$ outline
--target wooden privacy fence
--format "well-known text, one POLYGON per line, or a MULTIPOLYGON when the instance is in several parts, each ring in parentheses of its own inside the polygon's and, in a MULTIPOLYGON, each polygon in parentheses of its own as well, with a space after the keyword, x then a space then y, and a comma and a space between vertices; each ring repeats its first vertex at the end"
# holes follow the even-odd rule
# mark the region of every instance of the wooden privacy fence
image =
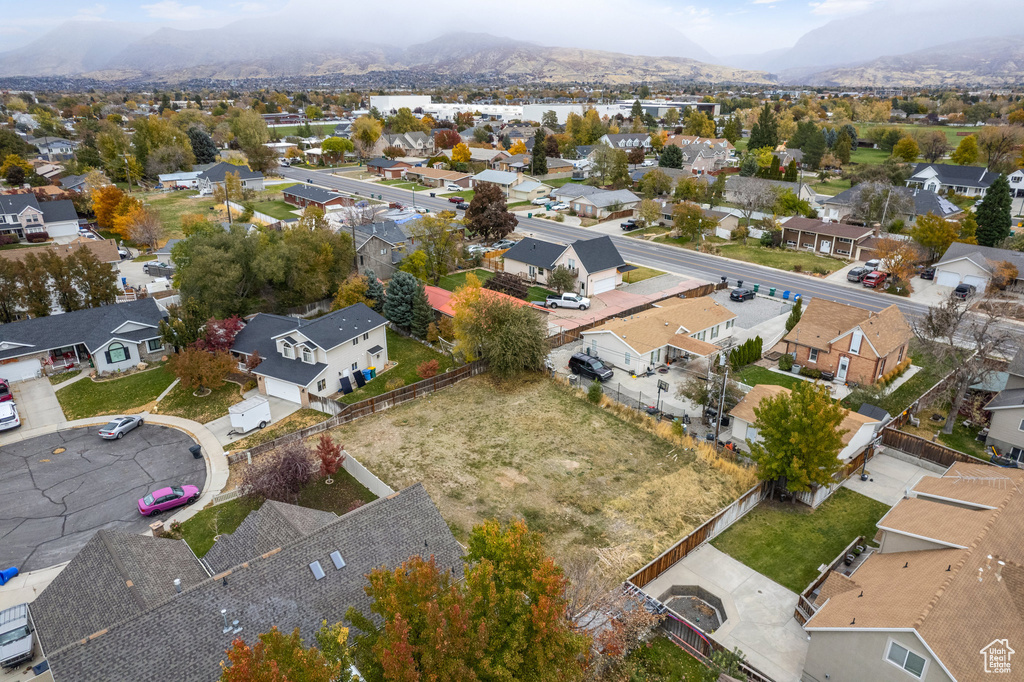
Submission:
POLYGON ((863 545, 865 541, 865 536, 858 536, 854 541, 850 543, 828 567, 799 595, 798 601, 793 615, 802 626, 810 619, 818 608, 809 597, 825 582, 831 572, 837 568, 844 560, 846 556, 858 545, 863 545))
POLYGON ((842 486, 844 482, 874 456, 874 449, 869 445, 843 466, 834 476, 834 482, 827 486, 819 486, 810 491, 793 493, 794 499, 815 509, 820 505, 842 486))
POLYGON ((970 456, 957 450, 912 434, 887 427, 882 430, 882 443, 887 446, 911 455, 934 462, 946 467, 956 462, 962 462, 978 464, 990 464, 990 462, 970 456))
POLYGON ((336 415, 324 421, 251 448, 228 455, 228 463, 234 463, 275 449, 289 443, 306 439, 310 436, 406 402, 442 389, 486 371, 486 362, 477 361, 445 373, 365 400, 342 407, 336 415))
POLYGON ((631 576, 627 581, 639 588, 643 588, 705 542, 709 541, 721 533, 752 509, 768 495, 771 487, 770 482, 760 482, 735 501, 631 576))

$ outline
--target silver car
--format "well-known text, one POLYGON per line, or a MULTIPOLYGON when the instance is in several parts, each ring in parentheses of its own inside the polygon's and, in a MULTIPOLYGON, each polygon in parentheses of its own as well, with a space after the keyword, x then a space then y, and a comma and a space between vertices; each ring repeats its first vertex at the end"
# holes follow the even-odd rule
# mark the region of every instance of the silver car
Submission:
POLYGON ((104 439, 121 439, 126 433, 143 424, 143 418, 135 415, 116 418, 100 429, 98 436, 104 439))

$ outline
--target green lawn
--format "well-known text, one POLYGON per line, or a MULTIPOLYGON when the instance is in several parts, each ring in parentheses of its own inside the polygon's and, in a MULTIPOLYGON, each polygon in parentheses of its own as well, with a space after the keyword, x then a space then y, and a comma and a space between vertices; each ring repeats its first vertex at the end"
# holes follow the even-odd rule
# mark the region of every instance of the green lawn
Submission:
POLYGON ((554 188, 559 188, 569 183, 574 182, 580 182, 569 177, 543 181, 542 183, 554 188))
MULTIPOLYGON (((439 283, 440 287, 450 291, 454 291, 465 284, 466 272, 460 272, 442 277, 439 283)), ((527 292, 527 300, 534 301, 546 299, 548 295, 556 295, 551 291, 539 286, 530 286, 527 292)), ((479 279, 482 285, 496 274, 488 270, 478 269, 473 272, 479 279)))
POLYGON ((518 202, 508 203, 506 208, 510 210, 523 207, 529 206, 532 204, 528 201, 522 201, 518 202))
POLYGON ((154 254, 145 254, 137 256, 133 260, 133 262, 144 262, 149 261, 156 260, 157 256, 154 254))
POLYGON ((869 541, 874 537, 878 520, 889 510, 889 506, 848 489, 840 488, 815 511, 800 503, 764 501, 713 541, 715 547, 794 592, 800 593, 817 577, 819 565, 831 563, 846 546, 858 536, 864 536, 869 541))
POLYGON ((436 359, 439 363, 439 371, 443 372, 454 364, 450 357, 434 351, 416 340, 402 336, 387 329, 388 356, 391 362, 398 362, 397 366, 381 374, 361 388, 339 398, 340 403, 352 404, 387 392, 386 384, 396 377, 402 378, 407 386, 422 380, 417 371, 418 366, 424 362, 436 359))
POLYGON ((787 375, 778 373, 766 368, 754 365, 749 365, 738 372, 735 376, 735 380, 740 382, 749 386, 755 386, 761 384, 768 384, 782 386, 791 389, 793 389, 804 380, 794 375, 787 375))
POLYGON ((647 643, 643 643, 627 657, 624 668, 628 671, 629 676, 624 679, 648 682, 701 682, 707 669, 702 663, 664 636, 658 636, 647 643))
POLYGON ((921 342, 912 338, 910 345, 910 353, 912 364, 921 367, 921 370, 889 394, 880 396, 868 395, 861 391, 855 391, 843 401, 843 405, 853 410, 859 409, 861 403, 865 401, 875 404, 893 415, 897 415, 909 406, 927 390, 933 386, 952 369, 950 362, 941 362, 926 350, 921 342))
MULTIPOLYGON (((834 259, 818 256, 810 252, 778 248, 766 248, 748 242, 748 245, 736 244, 724 244, 720 246, 722 256, 787 271, 797 271, 798 267, 804 272, 818 272, 822 274, 827 274, 839 269, 844 266, 844 262, 834 259)), ((679 241, 666 238, 656 238, 655 241, 673 243, 679 241)))
POLYGON ((863 138, 867 137, 867 130, 873 126, 894 127, 911 134, 921 134, 936 131, 943 132, 946 136, 947 142, 953 150, 963 138, 958 133, 972 134, 976 134, 982 129, 976 126, 955 127, 947 126, 930 126, 911 124, 898 124, 882 123, 880 124, 856 124, 859 137, 863 138))
POLYGON ((293 212, 299 209, 283 201, 277 200, 275 201, 263 201, 252 204, 254 211, 265 214, 271 217, 281 220, 290 220, 299 217, 293 212))
POLYGON ((883 164, 892 154, 881 149, 863 148, 859 147, 851 152, 850 163, 861 164, 883 164))
POLYGON ((811 187, 816 193, 826 195, 834 196, 852 187, 849 179, 834 178, 825 181, 812 184, 811 187))
POLYGON ((170 391, 158 405, 159 414, 176 416, 202 423, 206 423, 228 414, 228 407, 243 400, 239 385, 231 382, 225 382, 223 386, 202 397, 193 396, 193 389, 185 387, 180 384, 170 391))
POLYGON ((958 419, 951 434, 939 434, 939 441, 946 446, 967 454, 986 460, 991 460, 991 451, 986 448, 983 442, 977 441, 977 436, 981 429, 977 427, 972 428, 964 426, 962 419, 958 419))
MULTIPOLYGON (((302 126, 296 125, 284 126, 267 127, 272 139, 278 139, 282 140, 286 137, 291 136, 297 136, 298 129, 302 126)), ((337 123, 324 123, 310 122, 310 126, 312 131, 315 136, 323 136, 330 135, 336 127, 337 123)))
POLYGON ((56 391, 56 396, 67 419, 71 420, 100 415, 116 414, 140 408, 155 400, 174 380, 174 376, 162 366, 117 379, 98 382, 84 379, 56 391))
POLYGON ((643 266, 637 266, 635 270, 629 271, 623 274, 623 283, 633 283, 665 274, 664 272, 651 268, 643 266))
POLYGON ((17 242, 10 244, 0 245, 0 250, 8 250, 24 248, 29 248, 38 245, 32 244, 22 244, 17 242))
POLYGON ((58 385, 75 377, 81 374, 81 370, 73 370, 54 375, 48 376, 49 380, 52 385, 58 385))
MULTIPOLYGON (((233 532, 250 512, 258 508, 262 502, 239 498, 230 501, 204 509, 182 524, 178 535, 185 539, 197 556, 202 557, 213 547, 215 535, 233 532)), ((342 515, 364 503, 372 501, 377 498, 343 469, 333 475, 333 485, 328 486, 320 478, 301 492, 297 501, 300 506, 332 512, 342 515)))

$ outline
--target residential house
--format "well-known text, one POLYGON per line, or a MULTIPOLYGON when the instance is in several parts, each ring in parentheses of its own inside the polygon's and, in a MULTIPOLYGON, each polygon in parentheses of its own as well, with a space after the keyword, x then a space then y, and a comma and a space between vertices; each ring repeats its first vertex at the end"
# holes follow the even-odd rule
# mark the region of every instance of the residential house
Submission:
MULTIPOLYGON (((476 147, 469 147, 471 157, 469 162, 479 162, 489 164, 495 156, 501 153, 501 150, 476 147)), ((451 160, 452 154, 452 150, 441 150, 438 152, 451 160)), ((472 141, 472 135, 470 135, 470 141, 472 141)))
POLYGON ((177 172, 158 175, 158 184, 164 188, 179 189, 197 189, 199 186, 199 177, 203 172, 194 170, 190 171, 177 172))
POLYGON ((443 188, 450 184, 458 185, 460 187, 468 189, 473 178, 470 174, 436 168, 415 167, 408 169, 405 173, 405 178, 410 181, 417 182, 428 187, 443 188))
POLYGON ((165 314, 151 297, 130 302, 103 306, 9 323, 0 326, 0 376, 11 381, 33 378, 46 372, 47 367, 77 366, 91 359, 97 371, 102 374, 134 368, 138 363, 158 359, 166 352, 158 327, 165 314))
POLYGON ((839 382, 847 381, 865 385, 873 384, 878 378, 895 368, 909 356, 909 344, 915 333, 896 305, 891 305, 877 313, 851 305, 834 302, 821 298, 813 298, 804 308, 800 321, 783 339, 786 353, 793 355, 795 364, 832 373, 839 382))
POLYGON ((771 180, 760 178, 746 178, 735 175, 729 175, 726 180, 725 201, 732 202, 737 202, 736 189, 737 185, 745 181, 751 180, 780 193, 787 190, 791 191, 798 199, 806 201, 815 208, 818 194, 806 183, 798 182, 789 182, 778 180, 771 180))
POLYGON ((575 183, 567 183, 559 187, 554 188, 551 193, 552 198, 558 201, 567 203, 577 198, 593 194, 598 194, 606 191, 599 187, 575 183))
POLYGON ((841 258, 854 260, 859 257, 859 250, 865 241, 874 234, 875 228, 835 223, 827 223, 819 220, 793 216, 782 225, 782 243, 788 247, 841 258))
POLYGON ((1024 197, 1024 169, 1019 169, 1008 175, 1008 180, 1010 184, 1011 194, 1014 198, 1024 197))
POLYGON ((541 284, 546 283, 551 270, 560 265, 564 266, 577 273, 577 290, 581 295, 590 296, 612 290, 622 282, 622 272, 632 268, 627 266, 609 236, 577 241, 567 246, 529 238, 523 239, 503 254, 504 270, 541 284))
MULTIPOLYGON (((490 160, 489 167, 496 170, 513 172, 532 171, 532 155, 528 153, 524 154, 508 155, 505 151, 490 160)), ((572 161, 550 156, 547 160, 547 175, 570 172, 575 167, 572 161)))
POLYGON ((87 176, 83 174, 81 175, 66 175, 60 179, 60 188, 68 192, 73 192, 80 193, 86 191, 85 181, 87 176))
POLYGON ((383 368, 388 361, 387 341, 385 331, 386 319, 361 303, 310 320, 259 313, 239 332, 231 349, 242 368, 248 358, 257 352, 262 361, 251 371, 257 378, 259 393, 278 397, 308 408, 311 395, 324 398, 340 391, 342 378, 350 378, 353 373, 372 367, 383 368))
POLYGON ((583 343, 588 353, 601 358, 604 362, 628 371, 640 372, 673 362, 677 358, 695 356, 713 356, 722 349, 717 343, 732 335, 736 317, 734 313, 710 297, 689 298, 671 298, 660 302, 653 308, 625 317, 613 319, 598 327, 582 332, 583 343))
POLYGON ((510 202, 515 202, 532 201, 544 197, 548 197, 552 190, 551 186, 535 180, 527 180, 510 188, 507 195, 510 202))
MULTIPOLYGON (((903 219, 907 225, 913 224, 918 216, 930 214, 947 219, 962 213, 962 209, 945 198, 932 191, 924 189, 899 187, 894 189, 910 198, 912 202, 910 210, 898 213, 893 213, 888 217, 903 219)), ((851 217, 862 187, 858 185, 821 201, 823 218, 829 221, 846 221, 851 217)))
MULTIPOLYGON (((706 209, 700 209, 705 217, 715 221, 716 225, 714 232, 715 236, 725 239, 730 239, 735 228, 739 226, 739 217, 734 214, 724 210, 706 209)), ((661 222, 665 225, 672 225, 674 222, 674 212, 677 204, 673 203, 666 203, 662 206, 661 213, 661 222)))
POLYGON ((28 143, 36 147, 42 157, 50 161, 65 161, 72 158, 77 147, 77 143, 63 138, 55 137, 40 137, 28 141, 28 143))
POLYGON ((368 161, 366 165, 368 173, 372 173, 387 179, 399 179, 403 177, 405 171, 413 166, 409 163, 404 161, 388 159, 383 157, 379 157, 368 161))
POLYGON ((397 147, 403 150, 403 156, 428 157, 435 153, 435 146, 433 137, 423 132, 418 131, 396 134, 382 134, 371 150, 371 154, 382 154, 387 147, 397 147))
POLYGON ((333 136, 348 139, 351 137, 351 130, 353 123, 352 121, 342 121, 335 126, 332 134, 333 136))
POLYGON ((20 240, 26 240, 34 235, 45 234, 52 239, 60 241, 69 241, 77 237, 79 228, 78 215, 71 200, 44 201, 40 202, 33 193, 0 195, 0 233, 16 236, 20 240))
POLYGON ((985 443, 987 447, 995 447, 1000 453, 1007 455, 1020 462, 1024 459, 1024 347, 1018 349, 1007 369, 1007 377, 1005 386, 984 408, 989 414, 989 428, 985 443))
POLYGON ((274 151, 277 157, 280 158, 284 158, 290 149, 298 149, 298 145, 295 143, 286 142, 280 141, 282 142, 270 142, 264 143, 264 146, 274 151))
POLYGON ((984 196, 992 182, 1000 175, 981 167, 934 163, 918 163, 907 181, 907 187, 916 187, 934 192, 946 192, 951 190, 957 194, 967 196, 980 197, 984 196))
POLYGON ((685 150, 687 146, 694 145, 707 145, 717 150, 722 150, 729 156, 733 155, 735 151, 735 147, 725 138, 707 138, 691 135, 671 134, 667 136, 666 143, 677 146, 685 150))
POLYGON ((510 197, 510 192, 512 188, 519 184, 533 179, 520 172, 501 171, 488 169, 476 174, 472 177, 470 186, 474 188, 478 183, 487 182, 498 185, 503 191, 507 197, 510 197))
MULTIPOLYGON (((673 186, 675 186, 680 178, 690 178, 695 176, 688 169, 678 168, 651 166, 646 167, 641 166, 635 168, 630 171, 630 177, 633 183, 639 183, 642 178, 653 171, 660 171, 673 180, 673 186)), ((706 178, 700 178, 699 182, 706 182, 706 178)))
POLYGON ((646 133, 621 133, 615 134, 609 133, 602 136, 597 142, 597 144, 605 144, 615 149, 619 149, 627 151, 638 148, 643 148, 645 152, 650 151, 651 147, 650 135, 646 133))
POLYGON ((400 261, 415 249, 410 249, 413 242, 406 228, 394 221, 385 221, 376 223, 354 226, 359 274, 365 274, 370 269, 380 280, 389 280, 398 268, 400 261))
POLYGON ((682 168, 694 175, 705 175, 725 166, 729 158, 727 153, 721 150, 715 150, 712 146, 705 143, 685 145, 682 149, 683 164, 682 168))
MULTIPOLYGON (((773 384, 758 384, 751 389, 729 413, 734 421, 731 427, 732 439, 744 449, 749 447, 748 441, 757 442, 761 440, 758 430, 757 418, 753 410, 766 398, 772 398, 782 395, 790 395, 791 389, 773 384)), ((843 447, 837 455, 839 460, 848 461, 861 452, 873 438, 882 425, 878 418, 844 409, 844 417, 838 429, 845 431, 841 438, 843 447)))
POLYGON ((238 166, 225 162, 219 162, 200 173, 197 179, 199 191, 203 193, 212 192, 215 186, 223 187, 226 174, 231 173, 238 175, 243 189, 264 190, 264 177, 262 173, 250 170, 247 166, 238 166))
POLYGON ((935 264, 935 283, 942 286, 956 287, 960 282, 976 286, 980 292, 986 289, 999 263, 1008 262, 1014 265, 1018 271, 1016 282, 1012 286, 1018 290, 1024 283, 1024 253, 1012 250, 954 242, 949 246, 939 262, 935 264))
POLYGON ((304 114, 300 112, 278 112, 274 113, 266 113, 261 115, 267 125, 299 125, 308 122, 304 114))
POLYGON ((619 190, 601 190, 580 196, 569 201, 570 206, 578 215, 599 220, 607 220, 632 216, 639 205, 641 199, 631 191, 624 189, 619 190))
POLYGON ((303 184, 297 184, 282 190, 283 200, 287 203, 302 208, 313 206, 325 212, 334 207, 352 206, 356 203, 352 198, 315 186, 303 184))
POLYGON ((925 476, 877 523, 879 548, 851 567, 839 565, 812 596, 804 629, 810 639, 801 679, 835 682, 979 681, 997 677, 1012 679, 1020 663, 1013 649, 1021 650, 1015 635, 1024 625, 1021 609, 1024 556, 1020 541, 1024 528, 1024 471, 956 462, 941 477, 925 476))
POLYGON ((462 579, 462 550, 421 483, 375 500, 342 515, 270 501, 250 513, 234 532, 221 534, 215 545, 200 561, 182 541, 108 529, 98 531, 30 605, 31 616, 54 681, 161 682, 170 678, 184 682, 214 682, 220 678, 226 651, 236 637, 249 641, 275 627, 288 634, 297 628, 305 642, 312 642, 322 622, 341 623, 349 607, 370 616, 367 575, 377 569, 394 570, 412 556, 432 557, 442 571, 450 571, 454 580, 462 579))

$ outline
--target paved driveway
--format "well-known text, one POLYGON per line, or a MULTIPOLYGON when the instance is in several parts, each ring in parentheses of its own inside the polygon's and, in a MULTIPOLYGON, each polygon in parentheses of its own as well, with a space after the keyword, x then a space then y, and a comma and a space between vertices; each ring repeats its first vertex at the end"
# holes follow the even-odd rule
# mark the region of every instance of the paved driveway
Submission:
MULTIPOLYGON (((207 423, 206 427, 216 436, 221 445, 226 447, 231 443, 245 437, 251 433, 227 435, 233 431, 230 420, 230 414, 207 423)), ((301 409, 301 405, 278 397, 264 395, 270 405, 271 419, 267 426, 277 423, 288 416, 301 409)), ((252 389, 243 396, 247 399, 259 395, 258 389, 252 389)))
POLYGON ((67 422, 56 397, 53 386, 46 377, 12 383, 12 391, 23 425, 15 430, 0 432, 0 445, 5 445, 21 439, 20 434, 33 429, 50 426, 58 426, 67 422))
MULTIPOLYGON (((137 500, 147 492, 173 484, 194 484, 202 490, 207 477, 204 459, 194 459, 187 449, 194 441, 183 432, 168 427, 145 424, 117 441, 104 441, 96 435, 99 427, 69 429, 3 446, 0 450, 0 567, 17 566, 22 572, 39 569, 70 560, 98 529, 119 528, 137 532, 146 530, 151 520, 138 514, 137 500)), ((166 518, 171 514, 166 512, 156 518, 166 518)))

